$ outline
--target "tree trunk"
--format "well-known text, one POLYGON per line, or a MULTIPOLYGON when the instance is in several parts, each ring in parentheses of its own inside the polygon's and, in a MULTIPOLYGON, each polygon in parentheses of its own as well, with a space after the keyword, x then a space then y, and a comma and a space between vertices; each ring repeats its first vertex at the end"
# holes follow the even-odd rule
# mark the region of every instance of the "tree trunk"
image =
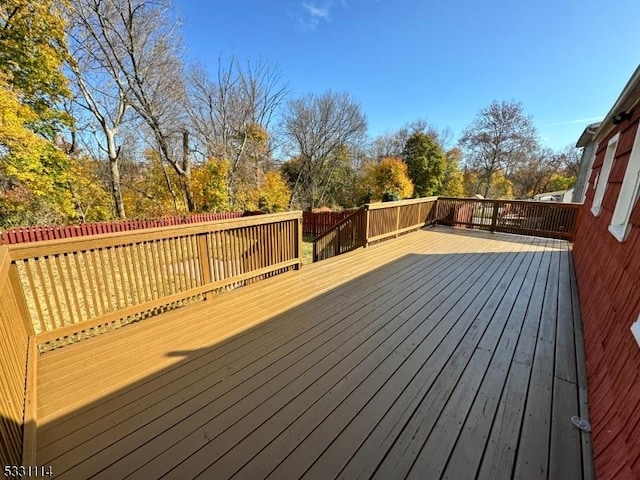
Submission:
POLYGON ((183 188, 185 200, 189 213, 194 213, 196 209, 195 203, 190 188, 190 184, 191 168, 189 156, 189 133, 185 130, 183 133, 182 153, 183 159, 183 164, 182 169, 184 173, 183 178, 183 188))
POLYGON ((105 133, 107 140, 107 149, 109 160, 111 183, 111 191, 117 216, 122 219, 126 218, 123 200, 122 199, 120 174, 119 170, 118 157, 119 152, 115 144, 115 134, 110 128, 105 128, 105 133))
POLYGON ((190 185, 189 178, 185 176, 182 179, 183 192, 185 200, 189 213, 195 213, 196 209, 195 203, 192 194, 190 190, 190 185))

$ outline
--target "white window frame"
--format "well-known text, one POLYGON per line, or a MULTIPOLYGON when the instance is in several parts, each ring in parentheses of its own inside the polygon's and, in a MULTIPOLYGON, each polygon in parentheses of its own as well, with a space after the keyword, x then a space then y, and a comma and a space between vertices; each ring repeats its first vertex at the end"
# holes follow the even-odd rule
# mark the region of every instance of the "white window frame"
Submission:
POLYGON ((632 212, 637 201, 640 188, 640 128, 638 128, 624 178, 617 201, 610 225, 609 230, 619 242, 624 242, 628 237, 630 230, 629 220, 632 212))
POLYGON ((614 162, 616 152, 620 137, 620 133, 618 133, 609 140, 606 151, 604 161, 598 176, 594 198, 591 210, 594 216, 600 216, 602 209, 602 202, 608 185, 608 181, 614 162))

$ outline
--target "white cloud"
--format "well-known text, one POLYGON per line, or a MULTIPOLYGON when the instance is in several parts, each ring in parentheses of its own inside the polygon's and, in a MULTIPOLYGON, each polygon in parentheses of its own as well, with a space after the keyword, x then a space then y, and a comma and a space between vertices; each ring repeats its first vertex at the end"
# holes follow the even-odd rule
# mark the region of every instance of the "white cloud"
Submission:
POLYGON ((289 16, 294 20, 296 29, 305 32, 314 30, 323 22, 330 23, 334 12, 352 7, 356 8, 360 5, 372 2, 378 3, 382 0, 298 0, 298 3, 290 4, 289 9, 289 16))
POLYGON ((348 8, 347 0, 305 0, 295 5, 290 14, 294 21, 298 30, 305 31, 313 31, 319 26, 321 22, 331 22, 331 13, 337 9, 348 8))
POLYGON ((330 21, 330 14, 329 9, 332 3, 322 6, 305 2, 304 1, 301 5, 311 17, 316 19, 330 21))
POLYGON ((572 125, 574 124, 589 123, 600 121, 604 118, 602 117, 588 117, 590 118, 586 118, 574 119, 560 122, 547 125, 547 127, 552 127, 572 125))

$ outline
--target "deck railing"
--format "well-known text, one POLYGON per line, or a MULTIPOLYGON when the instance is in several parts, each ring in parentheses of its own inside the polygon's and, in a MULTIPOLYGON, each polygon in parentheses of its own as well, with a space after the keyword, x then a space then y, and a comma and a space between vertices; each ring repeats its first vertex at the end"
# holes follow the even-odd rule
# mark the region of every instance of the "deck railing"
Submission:
POLYGON ((574 241, 577 229, 578 215, 582 204, 512 200, 468 199, 462 198, 438 197, 437 223, 446 225, 486 230, 490 231, 556 238, 574 241))
POLYGON ((53 346, 75 341, 85 336, 188 303, 201 300, 213 292, 228 289, 299 267, 301 263, 302 224, 300 211, 172 227, 166 227, 79 238, 10 246, 8 251, 19 280, 19 286, 26 300, 28 315, 39 345, 53 346))
POLYGON ((350 251, 360 247, 364 247, 371 243, 376 243, 422 227, 435 222, 436 205, 437 197, 424 198, 372 204, 367 204, 338 223, 314 240, 313 248, 314 261, 327 259, 350 251))
POLYGON ((24 446, 30 444, 29 437, 33 424, 32 414, 35 400, 32 395, 35 391, 35 382, 31 373, 36 353, 33 341, 33 332, 27 318, 26 305, 21 295, 21 289, 15 266, 11 263, 8 248, 0 247, 0 408, 0 465, 28 465, 22 460, 31 461, 29 455, 22 456, 26 453, 24 446))
POLYGON ((313 247, 313 261, 324 260, 348 252, 365 244, 366 212, 363 208, 353 212, 320 235, 314 240, 313 247))
POLYGON ((508 233, 556 238, 574 241, 581 204, 509 200, 498 200, 467 198, 437 197, 424 198, 366 205, 319 236, 314 241, 314 261, 323 260, 374 243, 385 240, 430 224, 438 224, 508 233))

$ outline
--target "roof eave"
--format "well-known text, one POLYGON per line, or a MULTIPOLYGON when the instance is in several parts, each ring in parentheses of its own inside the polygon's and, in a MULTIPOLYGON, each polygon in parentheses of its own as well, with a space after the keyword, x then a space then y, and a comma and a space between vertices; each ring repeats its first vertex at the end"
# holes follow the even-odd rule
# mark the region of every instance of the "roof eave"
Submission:
POLYGON ((614 126, 613 121, 614 116, 619 113, 628 111, 637 105, 640 100, 640 66, 638 66, 611 109, 608 113, 595 133, 594 138, 598 141, 600 141, 610 133, 614 126))
POLYGON ((596 133, 602 122, 597 122, 588 125, 583 132, 576 144, 576 147, 579 148, 585 147, 587 145, 592 141, 596 133))

